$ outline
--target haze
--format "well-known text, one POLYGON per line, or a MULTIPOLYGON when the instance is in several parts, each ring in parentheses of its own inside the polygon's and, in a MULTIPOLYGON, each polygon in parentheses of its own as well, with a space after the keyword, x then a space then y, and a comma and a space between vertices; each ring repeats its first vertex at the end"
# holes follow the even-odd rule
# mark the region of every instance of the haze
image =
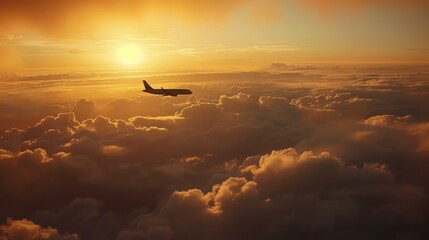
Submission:
POLYGON ((429 238, 429 178, 427 174, 429 155, 429 3, 423 0, 353 0, 349 1, 325 0, 248 0, 193 1, 189 0, 65 1, 38 1, 19 0, 0 2, 0 240, 65 239, 69 240, 130 239, 419 239, 429 238), (155 88, 192 90, 192 96, 164 97, 144 93, 143 78, 155 88))

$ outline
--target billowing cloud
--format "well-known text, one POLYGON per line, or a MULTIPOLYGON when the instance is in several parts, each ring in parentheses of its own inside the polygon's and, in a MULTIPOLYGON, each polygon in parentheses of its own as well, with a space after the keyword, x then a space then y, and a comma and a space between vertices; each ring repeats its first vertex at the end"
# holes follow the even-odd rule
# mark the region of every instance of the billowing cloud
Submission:
MULTIPOLYGON (((194 80, 188 87, 194 91, 193 97, 163 98, 156 96, 127 96, 128 91, 115 93, 106 98, 88 99, 84 96, 75 99, 76 104, 67 104, 61 99, 53 103, 52 99, 19 106, 22 111, 49 103, 57 107, 52 112, 42 111, 32 116, 33 122, 19 129, 13 122, 1 121, 4 130, 0 135, 0 218, 2 229, 14 229, 21 225, 29 226, 25 231, 31 236, 47 232, 58 239, 76 237, 87 239, 312 239, 316 236, 326 239, 408 238, 426 239, 429 212, 427 207, 429 180, 427 173, 429 148, 429 117, 425 108, 427 100, 427 74, 415 74, 415 69, 397 73, 397 69, 383 69, 371 74, 366 70, 322 69, 251 72, 227 74, 168 75, 173 80, 190 78, 194 80)), ((56 82, 60 88, 83 81, 76 79, 56 82)), ((124 84, 119 81, 101 79, 99 84, 124 84)), ((10 114, 7 119, 19 119, 21 115, 2 109, 10 114)), ((19 88, 20 95, 29 96, 34 92, 19 88)), ((5 106, 14 106, 10 99, 0 98, 5 106)), ((57 89, 53 86, 44 96, 57 89)), ((40 81, 27 79, 28 83, 40 81)))
POLYGON ((88 119, 89 118, 94 117, 95 107, 95 102, 91 101, 87 99, 80 99, 76 104, 73 110, 77 118, 77 119, 82 120, 88 119))
POLYGON ((154 230, 165 239, 185 239, 190 237, 194 239, 235 239, 239 238, 254 239, 275 239, 288 237, 292 238, 311 239, 314 233, 323 238, 339 238, 353 234, 353 238, 359 239, 371 236, 417 236, 415 223, 423 220, 425 214, 419 214, 417 210, 422 208, 426 197, 423 189, 406 185, 396 184, 391 174, 380 166, 368 165, 361 169, 351 166, 344 166, 340 159, 331 156, 326 152, 317 155, 311 152, 298 153, 293 149, 285 149, 280 151, 275 151, 260 158, 259 164, 252 169, 255 178, 251 181, 241 177, 232 177, 214 186, 211 191, 205 193, 198 189, 174 192, 157 215, 142 215, 137 218, 131 229, 122 231, 118 234, 118 239, 132 239, 149 237, 154 230), (407 194, 419 205, 408 206, 407 194), (393 233, 389 231, 401 225, 402 230, 393 233), (368 228, 375 222, 379 223, 380 228, 368 228), (387 211, 392 215, 386 216, 387 211), (332 226, 342 226, 337 228, 332 226))
POLYGON ((306 96, 295 99, 292 99, 291 103, 299 107, 304 108, 308 108, 323 111, 337 111, 341 114, 346 114, 344 115, 351 116, 356 115, 361 116, 367 114, 368 108, 371 103, 372 99, 364 98, 357 97, 348 92, 343 92, 335 90, 325 90, 317 91, 317 90, 306 96), (350 112, 349 109, 354 109, 350 112))
POLYGON ((0 226, 0 230, 1 234, 5 239, 12 240, 75 240, 79 239, 77 234, 67 234, 63 235, 59 234, 57 230, 51 227, 43 228, 41 226, 34 223, 26 219, 16 220, 8 219, 5 225, 0 226))

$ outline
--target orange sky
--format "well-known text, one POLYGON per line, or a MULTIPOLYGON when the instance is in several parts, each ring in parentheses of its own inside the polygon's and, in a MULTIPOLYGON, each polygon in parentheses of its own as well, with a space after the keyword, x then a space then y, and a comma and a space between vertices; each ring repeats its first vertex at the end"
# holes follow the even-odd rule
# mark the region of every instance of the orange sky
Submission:
POLYGON ((428 239, 429 213, 429 110, 429 0, 0 0, 0 240, 143 240, 147 239, 190 240, 367 239, 428 239), (164 95, 154 95, 144 90, 143 79, 156 89, 164 89, 164 95), (176 88, 192 90, 192 95, 168 96, 176 88))
POLYGON ((201 70, 226 70, 249 69, 264 66, 272 62, 305 63, 427 63, 429 59, 429 32, 427 27, 429 8, 427 1, 419 0, 408 1, 402 0, 393 1, 381 0, 374 1, 362 0, 345 1, 329 0, 325 1, 305 0, 271 1, 253 0, 194 1, 188 0, 160 1, 149 0, 143 1, 131 0, 125 1, 66 1, 54 2, 46 0, 36 1, 19 0, 1 3, 0 18, 0 62, 2 71, 17 71, 35 69, 45 69, 58 71, 115 70, 142 70, 146 71, 161 70, 201 70), (129 49, 130 53, 123 53, 124 49, 129 49))

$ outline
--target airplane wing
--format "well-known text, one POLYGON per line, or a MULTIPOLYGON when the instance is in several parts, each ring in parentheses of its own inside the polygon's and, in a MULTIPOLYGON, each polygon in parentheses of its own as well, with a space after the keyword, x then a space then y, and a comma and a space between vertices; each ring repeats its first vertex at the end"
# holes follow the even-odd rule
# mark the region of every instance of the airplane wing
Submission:
POLYGON ((164 96, 177 96, 177 94, 166 91, 162 86, 161 88, 164 92, 165 93, 164 96))

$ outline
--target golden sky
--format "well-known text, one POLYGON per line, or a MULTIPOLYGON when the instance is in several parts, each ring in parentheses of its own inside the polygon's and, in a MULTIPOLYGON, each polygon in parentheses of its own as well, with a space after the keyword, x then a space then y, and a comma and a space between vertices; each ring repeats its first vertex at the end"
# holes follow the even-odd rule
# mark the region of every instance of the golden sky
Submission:
POLYGON ((429 32, 427 25, 429 18, 429 4, 423 0, 370 1, 366 0, 341 1, 337 0, 272 0, 268 1, 256 0, 228 0, 214 1, 168 0, 86 1, 51 1, 47 0, 35 1, 18 0, 0 2, 0 62, 2 71, 16 71, 33 69, 66 70, 118 70, 169 71, 248 69, 264 66, 272 62, 307 63, 427 63, 429 59, 429 32))
POLYGON ((356 240, 379 239, 429 239, 429 107, 429 2, 424 0, 64 0, 0 0, 0 240, 212 240, 345 239, 356 240), (142 92, 144 78, 156 89, 191 89, 192 95, 163 96, 142 92))

